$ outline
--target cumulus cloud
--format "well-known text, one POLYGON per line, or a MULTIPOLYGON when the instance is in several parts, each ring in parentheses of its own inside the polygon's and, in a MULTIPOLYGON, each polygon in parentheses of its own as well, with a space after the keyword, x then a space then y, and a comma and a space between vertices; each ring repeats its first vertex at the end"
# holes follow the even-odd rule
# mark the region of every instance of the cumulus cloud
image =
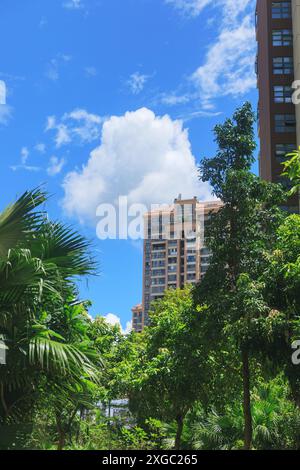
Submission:
POLYGON ((122 332, 122 334, 126 335, 130 333, 132 330, 132 322, 130 321, 126 323, 126 327, 127 328, 123 329, 120 317, 112 313, 110 313, 103 317, 106 321, 108 323, 114 326, 118 324, 122 332))
POLYGON ((100 203, 107 203, 116 204, 119 196, 127 196, 129 203, 141 203, 148 207, 152 204, 170 203, 180 193, 185 197, 197 196, 203 200, 211 199, 211 192, 207 183, 199 183, 196 162, 192 153, 187 130, 183 129, 182 121, 174 121, 168 116, 159 117, 146 107, 133 112, 128 112, 121 117, 113 116, 103 124, 101 145, 92 151, 87 162, 81 169, 73 171, 66 175, 63 185, 65 192, 63 207, 70 216, 75 216, 82 222, 95 219, 96 209, 100 203))
MULTIPOLYGON (((208 45, 208 49, 204 61, 190 77, 190 81, 194 86, 202 105, 203 109, 213 109, 215 100, 221 97, 230 95, 234 97, 245 94, 256 86, 256 79, 254 69, 254 65, 256 50, 255 31, 254 22, 255 0, 166 0, 166 2, 182 12, 194 17, 200 15, 205 8, 209 7, 218 11, 219 25, 216 29, 216 39, 208 45)), ((174 104, 177 104, 175 99, 174 104)))
POLYGON ((138 72, 136 72, 132 74, 127 82, 127 84, 132 94, 136 95, 142 92, 145 86, 145 85, 149 78, 149 76, 138 72))
POLYGON ((95 114, 89 113, 83 109, 76 109, 71 112, 64 114, 61 119, 57 119, 56 116, 49 116, 47 120, 46 131, 54 131, 55 133, 54 139, 57 148, 75 141, 81 143, 89 143, 95 140, 98 140, 101 134, 101 125, 105 119, 95 114))
POLYGON ((66 163, 64 158, 59 159, 58 157, 54 156, 52 156, 49 161, 49 165, 47 169, 47 172, 49 176, 55 176, 61 172, 63 167, 65 164, 66 163))

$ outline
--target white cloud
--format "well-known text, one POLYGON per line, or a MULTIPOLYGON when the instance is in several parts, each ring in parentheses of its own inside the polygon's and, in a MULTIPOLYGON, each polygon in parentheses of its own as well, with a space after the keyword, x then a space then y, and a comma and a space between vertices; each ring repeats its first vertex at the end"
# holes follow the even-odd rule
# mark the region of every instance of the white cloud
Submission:
POLYGON ((53 59, 47 64, 45 74, 48 79, 52 81, 57 81, 59 78, 59 72, 58 63, 56 59, 53 59))
POLYGON ((6 105, 6 85, 4 81, 2 80, 0 80, 0 105, 6 105))
POLYGON ((85 75, 89 78, 97 76, 97 69, 93 66, 89 66, 84 68, 85 74, 85 75))
MULTIPOLYGON (((256 48, 254 20, 255 0, 165 0, 168 4, 172 5, 177 9, 192 16, 200 15, 204 8, 210 7, 216 10, 219 20, 219 27, 214 27, 216 31, 216 39, 209 46, 204 61, 190 77, 190 81, 194 86, 203 109, 213 109, 215 100, 223 96, 243 96, 256 86, 254 67, 256 48)), ((209 25, 210 18, 207 22, 209 25)))
POLYGON ((62 169, 65 164, 66 163, 64 158, 59 159, 58 157, 54 156, 52 156, 49 161, 49 165, 47 169, 47 172, 49 176, 54 176, 58 174, 62 171, 62 169))
POLYGON ((23 170, 31 172, 37 172, 41 170, 41 168, 36 166, 25 165, 21 164, 22 165, 14 165, 10 166, 10 169, 13 171, 23 170))
POLYGON ((44 154, 46 150, 46 145, 43 143, 37 143, 34 148, 36 151, 42 154, 44 154))
POLYGON ((174 121, 168 116, 158 117, 150 109, 143 108, 133 112, 128 112, 120 117, 112 117, 104 123, 102 131, 102 140, 101 145, 92 151, 88 160, 81 170, 74 170, 66 176, 63 185, 65 192, 63 207, 69 215, 78 217, 81 222, 95 220, 96 208, 101 203, 108 203, 115 204, 119 196, 127 196, 130 203, 138 203, 145 204, 148 208, 151 204, 170 203, 180 193, 185 197, 197 196, 203 200, 211 199, 211 192, 207 183, 199 183, 196 162, 192 153, 187 131, 183 129, 182 121, 174 121))
POLYGON ((28 161, 30 154, 29 149, 25 146, 21 148, 20 155, 20 164, 10 166, 11 171, 17 171, 22 170, 30 172, 37 172, 41 170, 41 168, 37 166, 30 165, 29 166, 28 161))
POLYGON ((193 16, 197 16, 206 6, 212 3, 212 0, 165 0, 167 4, 169 4, 173 6, 177 9, 182 11, 183 12, 193 16))
POLYGON ((71 9, 75 10, 78 9, 82 9, 84 6, 82 0, 68 0, 63 3, 63 7, 67 9, 71 9))
POLYGON ((191 99, 191 97, 187 94, 180 95, 173 92, 168 94, 167 93, 163 93, 160 99, 162 104, 169 105, 167 106, 172 106, 177 105, 184 104, 188 103, 191 99))
POLYGON ((89 113, 83 109, 76 109, 69 113, 65 113, 59 121, 55 116, 49 116, 47 120, 46 131, 55 131, 55 135, 54 139, 57 148, 70 143, 75 140, 80 143, 89 143, 99 139, 101 134, 101 126, 105 119, 95 114, 89 113))
POLYGON ((65 64, 71 61, 72 57, 70 55, 64 54, 58 54, 55 58, 50 60, 50 62, 46 65, 45 76, 50 80, 55 82, 59 79, 60 73, 60 69, 61 65, 65 64))
POLYGON ((21 150, 21 161, 22 165, 26 165, 26 163, 28 159, 29 155, 29 151, 27 147, 23 147, 21 150))
POLYGON ((127 82, 127 84, 132 94, 136 95, 142 92, 145 86, 145 85, 149 78, 149 76, 138 72, 136 72, 132 74, 127 82))
POLYGON ((0 104, 0 125, 7 125, 11 117, 12 113, 12 109, 10 106, 2 104, 0 104))
POLYGON ((246 8, 250 5, 255 7, 255 0, 165 0, 166 3, 172 5, 177 9, 192 16, 198 16, 207 7, 221 7, 223 11, 222 12, 222 19, 221 24, 224 20, 230 22, 235 21, 238 16, 245 11, 246 8))
POLYGON ((6 101, 7 97, 7 90, 6 83, 2 80, 0 80, 0 125, 6 125, 11 117, 12 112, 12 108, 11 107, 7 105, 6 101))
POLYGON ((130 321, 126 323, 126 327, 125 330, 123 329, 120 317, 119 317, 111 312, 103 317, 106 321, 109 324, 115 326, 115 325, 119 325, 123 335, 125 335, 129 334, 132 330, 132 322, 130 321))
POLYGON ((210 108, 212 101, 221 96, 225 96, 229 95, 234 96, 243 95, 256 86, 256 79, 254 71, 255 55, 254 29, 251 17, 247 15, 240 25, 233 28, 226 28, 222 30, 216 43, 211 46, 206 56, 205 63, 198 68, 193 75, 192 79, 198 88, 201 95, 202 104, 206 108, 210 108))

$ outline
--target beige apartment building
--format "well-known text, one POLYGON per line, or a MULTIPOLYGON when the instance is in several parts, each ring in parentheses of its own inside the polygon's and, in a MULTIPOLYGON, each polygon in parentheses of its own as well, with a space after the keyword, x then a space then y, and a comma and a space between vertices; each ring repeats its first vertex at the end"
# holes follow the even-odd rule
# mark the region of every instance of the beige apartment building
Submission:
POLYGON ((166 289, 172 289, 181 288, 185 285, 198 283, 205 274, 208 268, 211 254, 204 244, 205 228, 212 215, 221 207, 221 202, 199 202, 197 198, 184 200, 179 197, 173 204, 155 209, 145 214, 144 219, 145 234, 143 260, 143 302, 132 309, 133 317, 133 329, 138 332, 142 331, 149 323, 148 315, 152 302, 162 297, 166 289))
POLYGON ((143 308, 142 304, 138 304, 132 308, 132 326, 134 331, 138 333, 142 332, 143 328, 144 328, 143 324, 144 324, 143 312, 143 308))

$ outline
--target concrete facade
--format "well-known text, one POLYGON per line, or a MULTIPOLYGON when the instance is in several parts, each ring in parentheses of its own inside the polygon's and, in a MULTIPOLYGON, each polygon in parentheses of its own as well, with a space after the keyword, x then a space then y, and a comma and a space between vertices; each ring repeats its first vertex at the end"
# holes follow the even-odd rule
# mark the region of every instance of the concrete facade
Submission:
MULTIPOLYGON (((300 109, 296 110, 292 100, 293 91, 292 86, 295 79, 299 74, 299 4, 300 0, 287 1, 257 0, 256 15, 256 34, 258 47, 256 68, 259 93, 258 116, 258 126, 260 142, 260 176, 265 180, 281 184, 288 190, 290 182, 281 175, 283 171, 282 162, 286 159, 286 154, 291 152, 297 148, 297 128, 299 140, 300 118, 300 109)), ((292 212, 299 212, 299 200, 296 196, 286 201, 284 208, 292 212)))
POLYGON ((219 201, 214 202, 200 203, 197 198, 186 200, 179 198, 171 205, 145 214, 145 232, 143 262, 143 287, 142 320, 138 324, 136 319, 137 311, 136 306, 133 310, 133 327, 135 331, 140 331, 150 323, 148 315, 152 302, 162 297, 166 289, 174 289, 181 288, 185 285, 199 283, 209 267, 210 253, 204 245, 205 228, 211 217, 222 206, 219 201))
MULTIPOLYGON (((300 80, 300 0, 292 0, 292 7, 293 27, 293 31, 294 53, 294 76, 295 80, 300 80)), ((296 107, 297 131, 297 138, 298 148, 300 145, 300 103, 296 107)))

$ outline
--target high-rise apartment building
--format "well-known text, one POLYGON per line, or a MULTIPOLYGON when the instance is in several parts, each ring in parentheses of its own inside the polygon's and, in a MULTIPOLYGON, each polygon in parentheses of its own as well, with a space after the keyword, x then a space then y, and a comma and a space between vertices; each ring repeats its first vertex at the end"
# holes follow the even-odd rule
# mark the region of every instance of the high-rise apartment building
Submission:
POLYGON ((171 206, 160 207, 145 214, 144 226, 145 230, 143 265, 143 304, 133 308, 133 330, 140 331, 149 323, 148 314, 152 301, 162 297, 166 289, 175 288, 180 288, 189 283, 195 284, 200 281, 208 269, 210 258, 210 254, 204 243, 205 227, 211 217, 221 206, 221 202, 199 202, 196 198, 188 200, 183 200, 179 197, 171 206))
POLYGON ((142 304, 138 304, 132 308, 132 326, 134 331, 140 333, 143 329, 144 327, 143 322, 144 324, 143 312, 143 308, 142 304))
MULTIPOLYGON (((294 70, 295 80, 300 81, 300 0, 292 0, 292 10, 293 32, 294 58, 294 70)), ((296 107, 296 123, 297 127, 296 130, 297 134, 297 138, 298 148, 300 145, 300 103, 296 107)))
MULTIPOLYGON (((292 101, 293 90, 292 85, 295 79, 300 79, 300 0, 285 1, 263 0, 257 0, 256 21, 256 30, 258 46, 257 63, 257 75, 259 94, 258 116, 259 120, 260 154, 260 176, 268 181, 281 183, 288 188, 289 181, 281 176, 283 169, 282 164, 286 154, 296 149, 300 142, 300 105, 295 107, 292 101)), ((299 211, 299 199, 297 195, 287 202, 287 208, 291 211, 295 212, 299 211)))

